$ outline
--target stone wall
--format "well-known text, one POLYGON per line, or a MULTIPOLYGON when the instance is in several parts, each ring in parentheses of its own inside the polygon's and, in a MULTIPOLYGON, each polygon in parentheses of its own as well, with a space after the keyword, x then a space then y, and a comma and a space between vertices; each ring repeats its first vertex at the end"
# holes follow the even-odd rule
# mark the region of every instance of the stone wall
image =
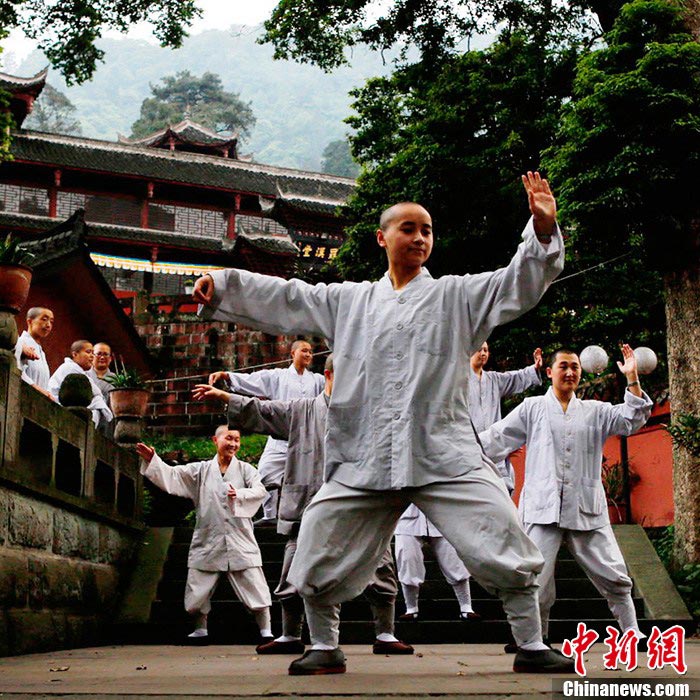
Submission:
MULTIPOLYGON (((284 367, 289 359, 291 343, 298 338, 304 338, 310 342, 315 352, 326 350, 325 342, 319 338, 300 336, 271 335, 232 323, 205 322, 191 314, 183 314, 160 322, 143 314, 136 321, 136 328, 157 360, 157 364, 160 369, 159 380, 152 385, 151 403, 149 409, 149 425, 157 431, 177 435, 210 435, 210 428, 221 422, 222 410, 218 404, 193 402, 191 396, 192 388, 198 383, 205 382, 211 372, 222 370, 235 370, 261 365, 270 365, 274 367, 284 367)), ((324 358, 320 356, 314 364, 315 371, 322 371, 324 358)))
POLYGON ((136 454, 121 447, 95 430, 89 413, 84 409, 70 410, 57 405, 20 379, 13 353, 0 349, 0 656, 106 643, 107 635, 122 590, 131 572, 130 562, 143 533, 143 483, 136 454))
POLYGON ((133 533, 61 508, 5 487, 0 487, 0 622, 0 655, 20 654, 104 643, 107 626, 111 622, 124 580, 123 574, 131 561, 137 539, 133 533))

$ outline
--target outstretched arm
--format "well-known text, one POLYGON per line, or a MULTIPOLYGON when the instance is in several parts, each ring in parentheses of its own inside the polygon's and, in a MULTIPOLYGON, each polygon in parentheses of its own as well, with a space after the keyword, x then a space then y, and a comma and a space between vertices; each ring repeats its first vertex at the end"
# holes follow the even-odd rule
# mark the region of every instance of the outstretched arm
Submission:
POLYGON ((308 284, 297 279, 290 280, 234 269, 213 271, 195 283, 194 300, 204 304, 199 313, 208 318, 240 323, 272 333, 310 333, 323 336, 329 340, 333 338, 341 285, 308 284))
POLYGON ((472 332, 470 352, 475 352, 496 326, 509 322, 533 308, 539 301, 551 283, 560 273, 564 265, 564 249, 563 242, 556 220, 556 204, 548 184, 540 178, 538 173, 528 173, 523 179, 533 215, 523 233, 522 242, 508 265, 495 271, 464 276, 465 300, 472 332))
POLYGON ((619 369, 625 376, 627 380, 627 386, 622 403, 614 405, 607 403, 602 403, 601 410, 602 428, 605 437, 612 435, 630 435, 642 428, 651 415, 653 403, 649 397, 641 388, 638 376, 636 359, 632 350, 628 343, 621 346, 623 361, 617 363, 619 369))
POLYGON ((289 436, 291 417, 291 409, 292 401, 272 400, 262 400, 252 397, 248 397, 231 393, 228 404, 228 420, 229 424, 247 432, 267 434, 277 439, 288 440, 289 436))
POLYGON ((479 433, 479 439, 486 456, 497 462, 503 460, 526 443, 528 436, 527 411, 525 403, 521 403, 509 414, 486 430, 479 433))
POLYGON ((143 443, 137 443, 136 452, 142 460, 140 472, 157 486, 169 494, 193 499, 196 503, 198 495, 198 483, 200 466, 206 462, 197 462, 184 465, 170 466, 162 461, 153 448, 143 443))

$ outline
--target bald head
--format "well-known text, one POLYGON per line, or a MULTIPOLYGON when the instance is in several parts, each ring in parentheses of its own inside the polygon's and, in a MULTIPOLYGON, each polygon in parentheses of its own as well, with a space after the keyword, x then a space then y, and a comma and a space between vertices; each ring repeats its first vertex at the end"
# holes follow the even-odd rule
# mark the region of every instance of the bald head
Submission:
POLYGON ((429 214, 423 206, 415 202, 405 201, 394 204, 383 211, 380 216, 379 227, 382 231, 386 231, 391 224, 396 220, 400 218, 403 213, 409 209, 417 207, 421 209, 429 216, 429 214))

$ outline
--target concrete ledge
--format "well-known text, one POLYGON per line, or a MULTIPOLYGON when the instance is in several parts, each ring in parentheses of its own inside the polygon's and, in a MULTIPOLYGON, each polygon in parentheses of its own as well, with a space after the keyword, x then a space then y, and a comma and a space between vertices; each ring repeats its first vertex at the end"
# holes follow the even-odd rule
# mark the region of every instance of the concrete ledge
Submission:
POLYGON ((671 620, 692 622, 692 617, 641 525, 614 525, 613 529, 628 568, 629 574, 634 579, 635 593, 644 599, 645 617, 655 620, 671 620))

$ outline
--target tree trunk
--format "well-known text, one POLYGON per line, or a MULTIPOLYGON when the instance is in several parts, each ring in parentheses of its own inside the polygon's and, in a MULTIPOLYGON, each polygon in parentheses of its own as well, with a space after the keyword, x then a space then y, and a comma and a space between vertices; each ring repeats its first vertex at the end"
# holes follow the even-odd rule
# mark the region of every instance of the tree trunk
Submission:
MULTIPOLYGON (((669 273, 665 277, 668 367, 672 414, 682 412, 700 416, 700 325, 698 315, 700 308, 700 271, 697 267, 693 269, 669 273)), ((700 563, 700 458, 694 456, 685 448, 673 445, 675 528, 674 557, 677 564, 700 563)))

